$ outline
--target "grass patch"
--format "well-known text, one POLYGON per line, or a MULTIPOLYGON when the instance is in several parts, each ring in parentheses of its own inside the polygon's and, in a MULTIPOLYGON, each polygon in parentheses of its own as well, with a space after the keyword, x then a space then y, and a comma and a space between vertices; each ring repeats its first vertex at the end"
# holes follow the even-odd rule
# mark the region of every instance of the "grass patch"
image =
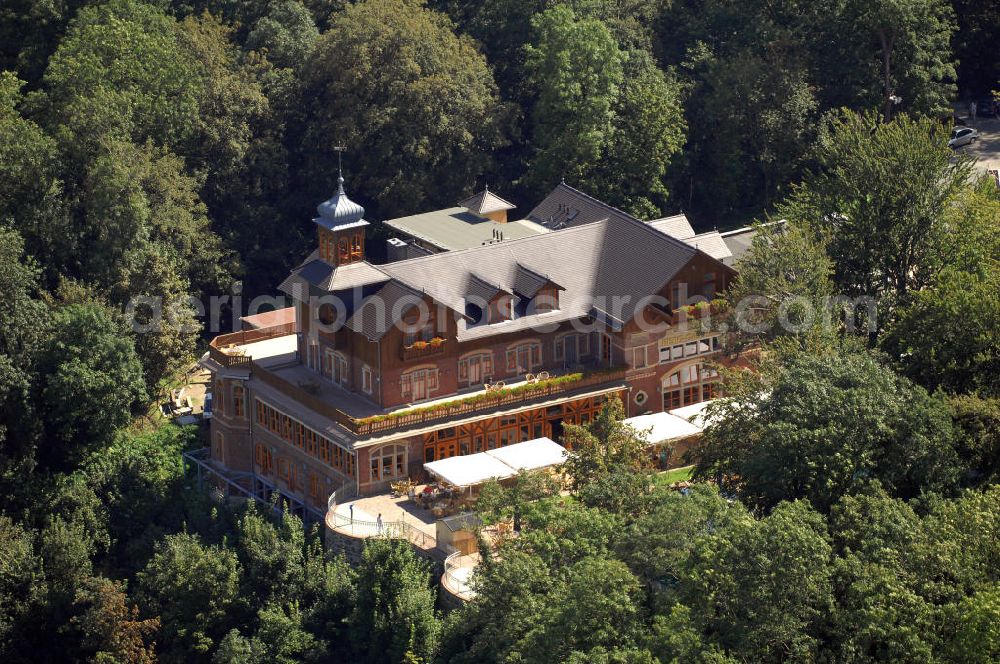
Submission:
POLYGON ((689 481, 693 474, 695 467, 692 465, 686 467, 673 469, 655 474, 654 479, 655 484, 659 486, 668 486, 675 482, 689 481))

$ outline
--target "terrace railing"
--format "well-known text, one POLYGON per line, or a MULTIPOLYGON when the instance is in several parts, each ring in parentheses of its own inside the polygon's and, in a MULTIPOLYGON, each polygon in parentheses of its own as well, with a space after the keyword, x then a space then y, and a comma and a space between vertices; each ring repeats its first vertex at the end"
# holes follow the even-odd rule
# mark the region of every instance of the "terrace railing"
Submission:
POLYGON ((326 523, 329 528, 358 538, 384 537, 407 540, 412 544, 422 549, 433 549, 437 547, 436 537, 428 534, 404 521, 385 521, 381 522, 351 518, 338 513, 334 510, 329 510, 326 517, 326 523))
POLYGON ((239 346, 259 341, 295 334, 296 330, 294 321, 284 324, 258 329, 241 331, 217 336, 209 343, 209 356, 223 367, 230 368, 251 367, 252 361, 251 356, 239 350, 239 346))
POLYGON ((448 590, 461 599, 469 600, 476 594, 469 581, 471 575, 465 572, 469 567, 462 559, 468 556, 451 546, 446 546, 447 550, 451 551, 444 561, 444 570, 443 581, 448 590))

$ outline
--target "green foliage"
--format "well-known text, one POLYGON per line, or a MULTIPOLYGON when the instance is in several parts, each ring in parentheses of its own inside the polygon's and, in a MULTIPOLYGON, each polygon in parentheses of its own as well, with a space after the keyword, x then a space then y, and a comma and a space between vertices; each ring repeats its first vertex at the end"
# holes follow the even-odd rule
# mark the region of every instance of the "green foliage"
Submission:
POLYGON ((763 386, 754 383, 724 399, 714 411, 718 416, 706 430, 696 476, 716 478, 750 505, 770 509, 783 500, 805 498, 824 513, 840 496, 858 491, 869 479, 879 479, 895 496, 912 497, 923 491, 949 491, 955 488, 959 472, 951 422, 945 402, 893 373, 868 352, 848 349, 838 352, 793 351, 769 368, 763 386))
POLYGON ((747 253, 741 258, 738 266, 740 277, 725 295, 739 328, 759 339, 770 340, 784 336, 806 336, 829 333, 832 321, 828 319, 829 302, 835 291, 832 282, 833 264, 826 254, 825 244, 799 225, 774 224, 760 226, 747 253))
POLYGON ((53 336, 44 349, 40 372, 43 377, 41 396, 44 402, 43 417, 46 437, 50 444, 40 451, 40 461, 49 467, 63 468, 82 459, 88 452, 109 445, 116 431, 128 423, 146 399, 141 366, 131 341, 105 308, 95 305, 70 305, 56 312, 53 317, 53 336))
POLYGON ((592 422, 586 425, 564 425, 563 444, 571 450, 563 469, 576 491, 618 469, 642 470, 649 462, 644 435, 624 422, 624 407, 619 397, 612 397, 606 401, 592 422))
POLYGON ((815 156, 822 169, 807 178, 778 209, 776 217, 808 225, 827 240, 827 250, 834 264, 834 280, 840 290, 850 296, 878 297, 882 317, 878 326, 885 326, 885 313, 908 301, 910 293, 928 285, 947 258, 943 249, 948 230, 944 216, 953 199, 968 180, 972 164, 963 156, 955 157, 947 146, 947 134, 933 121, 899 117, 888 123, 881 123, 872 115, 845 113, 835 119, 818 143, 815 156))
POLYGON ((229 625, 235 620, 233 613, 240 601, 239 590, 240 565, 234 552, 222 547, 204 545, 196 535, 181 533, 165 537, 158 545, 155 553, 145 568, 137 576, 140 604, 149 615, 160 616, 163 624, 162 655, 169 661, 186 661, 206 655, 225 634, 229 625))
POLYGON ((0 638, 0 652, 10 652, 18 637, 18 629, 20 622, 26 618, 38 591, 38 583, 44 577, 39 563, 34 553, 31 533, 5 515, 0 515, 0 537, 4 543, 4 555, 0 557, 0 638))
POLYGON ((983 398, 973 395, 959 395, 947 399, 956 425, 957 449, 960 457, 969 469, 971 476, 976 482, 995 483, 1000 476, 1000 398, 983 398))
POLYGON ((955 271, 946 271, 940 275, 935 287, 915 293, 910 304, 900 312, 882 339, 883 346, 898 362, 903 373, 929 389, 941 388, 949 392, 981 392, 988 395, 1000 395, 1000 315, 1000 270, 984 277, 955 271))
POLYGON ((384 218, 434 206, 448 206, 471 189, 490 161, 490 152, 501 145, 501 122, 507 111, 498 99, 496 86, 486 62, 469 38, 454 35, 452 21, 412 0, 367 0, 351 5, 333 16, 329 30, 321 36, 303 68, 304 95, 309 104, 303 149, 314 179, 312 204, 329 196, 336 159, 331 147, 336 144, 355 146, 347 159, 353 191, 364 201, 377 202, 377 213, 384 218))
POLYGON ((48 96, 49 114, 63 150, 77 159, 98 153, 103 140, 116 138, 143 143, 148 137, 160 145, 177 145, 187 140, 198 123, 199 100, 198 73, 194 64, 181 50, 175 21, 153 6, 136 0, 111 0, 107 3, 82 7, 49 62, 44 78, 48 96))
POLYGON ((614 105, 624 80, 623 64, 625 58, 609 30, 599 19, 578 16, 567 5, 557 5, 533 18, 534 45, 528 47, 527 65, 538 92, 538 99, 534 106, 533 140, 535 155, 528 177, 534 181, 536 192, 547 191, 566 175, 573 180, 584 180, 590 168, 604 157, 613 129, 614 105))
POLYGON ((476 511, 495 521, 508 517, 512 518, 514 531, 520 531, 522 515, 530 503, 558 492, 558 483, 545 471, 522 471, 513 479, 503 484, 493 479, 482 486, 476 505, 476 511))
POLYGON ((272 3, 267 14, 258 21, 249 34, 246 43, 246 48, 263 51, 268 59, 278 67, 295 68, 305 61, 319 35, 318 31, 311 15, 306 7, 296 0, 287 0, 282 2, 272 3))
POLYGON ((833 602, 829 561, 831 550, 823 518, 802 501, 781 504, 766 519, 700 538, 677 592, 703 624, 710 626, 720 644, 738 659, 752 658, 758 661, 813 661, 821 643, 822 628, 833 602))
POLYGON ((434 608, 435 598, 429 585, 430 576, 427 564, 416 557, 408 542, 379 538, 366 541, 363 559, 357 570, 358 592, 351 620, 351 635, 359 661, 396 663, 416 661, 425 662, 430 660, 436 648, 440 627, 434 608))

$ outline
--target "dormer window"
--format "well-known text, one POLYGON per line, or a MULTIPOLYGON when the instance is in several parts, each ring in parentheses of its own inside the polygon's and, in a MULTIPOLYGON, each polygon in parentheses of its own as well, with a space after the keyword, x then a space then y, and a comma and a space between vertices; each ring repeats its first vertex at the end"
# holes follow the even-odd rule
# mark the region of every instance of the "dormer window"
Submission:
POLYGON ((534 313, 542 313, 559 310, 559 292, 555 287, 540 289, 533 299, 534 313))

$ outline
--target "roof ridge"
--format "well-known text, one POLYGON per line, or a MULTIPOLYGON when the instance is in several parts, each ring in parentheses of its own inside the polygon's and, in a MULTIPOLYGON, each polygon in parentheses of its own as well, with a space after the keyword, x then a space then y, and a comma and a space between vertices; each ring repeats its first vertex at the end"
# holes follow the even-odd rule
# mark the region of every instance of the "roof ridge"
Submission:
MULTIPOLYGON (((624 211, 619 209, 596 198, 567 184, 563 180, 557 187, 563 187, 617 213, 629 222, 644 228, 646 232, 652 233, 658 236, 662 236, 666 237, 679 246, 688 250, 699 251, 680 240, 658 230, 652 227, 649 222, 643 221, 624 211)), ((577 227, 583 227, 591 224, 582 224, 577 227)))

